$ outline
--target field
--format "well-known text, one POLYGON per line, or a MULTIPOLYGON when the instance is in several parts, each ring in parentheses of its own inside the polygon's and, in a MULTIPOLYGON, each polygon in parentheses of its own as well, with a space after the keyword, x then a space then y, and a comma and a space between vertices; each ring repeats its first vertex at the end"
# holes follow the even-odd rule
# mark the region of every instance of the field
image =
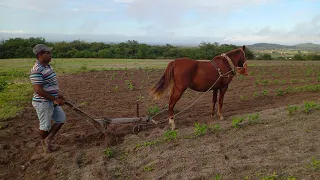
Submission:
MULTIPOLYGON (((63 106, 68 118, 66 123, 58 134, 55 142, 61 146, 59 151, 48 154, 42 152, 38 135, 38 121, 34 110, 30 102, 32 90, 25 75, 33 64, 33 60, 24 60, 0 60, 1 72, 10 82, 7 87, 1 94, 1 107, 10 109, 0 111, 1 118, 0 143, 0 179, 7 179, 287 179, 320 179, 320 136, 318 132, 320 127, 319 111, 320 71, 320 62, 278 61, 248 61, 249 77, 235 76, 225 96, 224 109, 225 120, 220 121, 210 116, 212 92, 205 94, 201 100, 189 109, 176 117, 177 131, 169 131, 167 124, 135 134, 132 133, 132 125, 115 125, 108 127, 112 134, 106 142, 102 135, 69 107, 63 106), (10 112, 10 117, 5 113, 10 112)), ((60 88, 65 97, 95 118, 134 117, 136 103, 140 105, 140 116, 156 113, 165 108, 169 97, 167 93, 159 100, 154 100, 149 95, 149 90, 161 77, 165 67, 170 60, 115 60, 93 59, 58 59, 52 63, 57 72, 60 88)), ((176 106, 175 111, 179 112, 203 94, 187 90, 176 106)), ((160 120, 167 117, 166 111, 156 116, 154 120, 160 120)))

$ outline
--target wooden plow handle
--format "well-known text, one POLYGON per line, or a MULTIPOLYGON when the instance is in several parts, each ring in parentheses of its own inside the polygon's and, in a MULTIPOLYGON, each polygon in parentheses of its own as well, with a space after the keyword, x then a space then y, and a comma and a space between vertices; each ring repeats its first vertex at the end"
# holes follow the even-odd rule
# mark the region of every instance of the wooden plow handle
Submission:
POLYGON ((70 102, 69 101, 65 101, 66 106, 67 105, 79 114, 83 116, 83 118, 84 116, 87 122, 94 125, 96 129, 97 129, 101 132, 106 135, 106 124, 110 123, 110 121, 106 120, 104 121, 100 121, 101 123, 98 122, 92 117, 86 113, 70 102), (101 124, 102 123, 104 124, 101 124))

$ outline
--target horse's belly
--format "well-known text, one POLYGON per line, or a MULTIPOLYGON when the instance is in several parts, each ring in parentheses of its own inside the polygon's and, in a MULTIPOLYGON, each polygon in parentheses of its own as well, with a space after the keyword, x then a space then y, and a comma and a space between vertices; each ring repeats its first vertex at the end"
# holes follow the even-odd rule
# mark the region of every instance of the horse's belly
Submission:
POLYGON ((195 84, 194 83, 190 84, 189 88, 196 91, 203 92, 207 91, 213 84, 215 82, 212 83, 207 85, 195 84))

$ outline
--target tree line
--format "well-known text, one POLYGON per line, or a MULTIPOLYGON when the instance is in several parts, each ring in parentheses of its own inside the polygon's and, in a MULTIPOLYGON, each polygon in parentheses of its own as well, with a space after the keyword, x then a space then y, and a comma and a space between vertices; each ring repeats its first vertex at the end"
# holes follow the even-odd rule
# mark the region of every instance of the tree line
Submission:
MULTIPOLYGON (((32 37, 27 39, 21 38, 11 38, 0 43, 0 59, 17 58, 33 58, 35 57, 32 51, 34 46, 39 43, 45 44, 54 48, 52 55, 55 58, 104 58, 127 59, 172 59, 182 57, 187 57, 195 59, 211 59, 216 56, 239 47, 235 45, 229 44, 208 43, 204 42, 199 45, 194 47, 176 46, 168 44, 162 45, 151 45, 138 42, 134 40, 129 40, 125 42, 115 43, 91 42, 92 43, 77 40, 70 42, 48 42, 43 38, 36 38, 32 37)), ((253 52, 248 49, 246 51, 246 55, 249 60, 254 58, 253 52)))
MULTIPOLYGON (((216 56, 239 47, 232 44, 224 44, 203 42, 196 46, 175 46, 170 44, 160 45, 151 45, 143 43, 140 43, 134 40, 129 40, 125 42, 115 43, 91 42, 92 43, 77 40, 70 42, 47 42, 44 38, 38 37, 32 37, 30 38, 11 38, 0 42, 0 59, 17 58, 35 58, 35 57, 32 51, 33 47, 37 44, 42 43, 54 48, 52 55, 55 58, 103 58, 126 59, 173 59, 181 57, 188 57, 194 59, 211 59, 216 56)), ((285 57, 274 57, 270 54, 255 55, 254 52, 247 48, 246 51, 246 59, 267 60, 271 60, 275 59, 280 60, 285 60, 285 57)), ((303 54, 299 53, 292 56, 289 60, 320 60, 320 54, 303 54)))

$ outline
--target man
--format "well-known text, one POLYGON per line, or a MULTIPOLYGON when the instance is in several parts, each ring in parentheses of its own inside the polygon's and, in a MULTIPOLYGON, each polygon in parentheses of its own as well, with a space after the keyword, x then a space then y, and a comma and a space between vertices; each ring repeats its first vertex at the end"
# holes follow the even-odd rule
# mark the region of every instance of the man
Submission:
POLYGON ((63 110, 60 105, 64 105, 64 100, 63 96, 59 95, 58 90, 58 85, 56 77, 56 74, 53 69, 49 64, 51 60, 51 53, 52 49, 42 44, 37 44, 33 49, 33 53, 35 54, 37 59, 35 63, 30 72, 30 78, 32 85, 33 83, 34 92, 32 100, 32 104, 36 111, 40 123, 39 132, 44 150, 44 151, 48 152, 53 151, 57 149, 57 147, 53 146, 51 142, 56 134, 65 122, 66 118, 65 112, 63 110), (51 120, 54 120, 54 125, 51 124, 51 120))

